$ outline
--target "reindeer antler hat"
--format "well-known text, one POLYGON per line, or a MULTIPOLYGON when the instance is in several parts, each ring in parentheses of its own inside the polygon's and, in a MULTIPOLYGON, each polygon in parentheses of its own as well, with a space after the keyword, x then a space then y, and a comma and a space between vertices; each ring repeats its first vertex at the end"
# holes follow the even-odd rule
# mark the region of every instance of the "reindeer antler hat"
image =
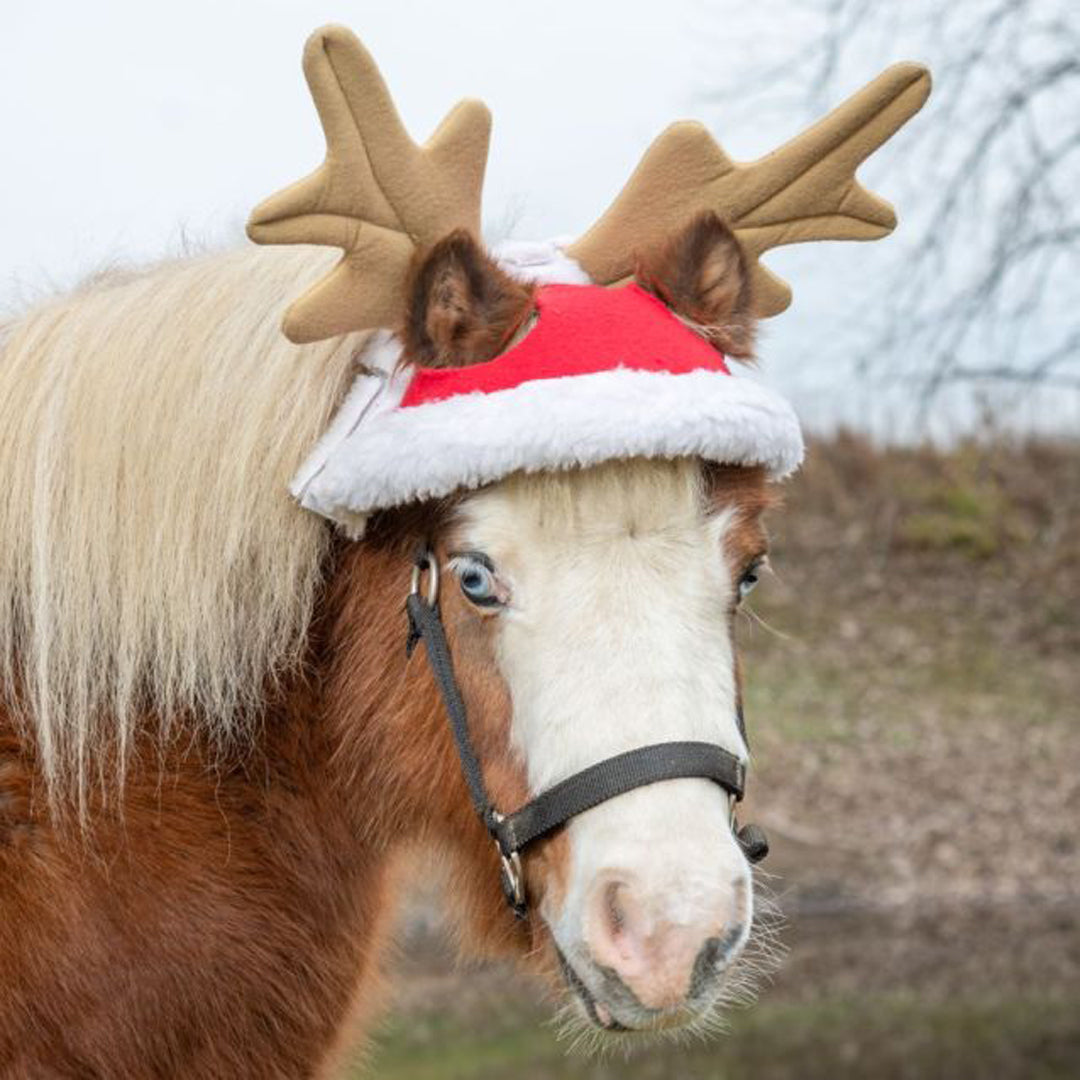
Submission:
MULTIPOLYGON (((757 261, 771 247, 822 239, 877 240, 892 231, 897 221, 890 205, 855 182, 856 167, 920 109, 930 90, 929 73, 917 64, 894 65, 811 128, 757 162, 734 163, 699 122, 674 122, 658 137, 610 208, 586 234, 563 249, 554 244, 511 245, 499 254, 506 269, 521 278, 549 282, 535 292, 536 325, 519 342, 486 363, 437 370, 399 365, 400 346, 386 334, 373 335, 364 364, 376 373, 360 376, 337 418, 294 482, 294 493, 311 509, 355 526, 358 514, 493 481, 514 471, 569 467, 628 457, 697 455, 729 463, 765 465, 775 477, 792 472, 803 456, 798 423, 788 403, 762 383, 732 373, 717 349, 631 280, 637 253, 663 243, 697 214, 712 210, 734 231, 749 278, 754 313, 763 318, 780 313, 790 304, 790 288, 757 261)), ((282 329, 299 344, 361 329, 396 329, 404 323, 408 275, 417 256, 457 229, 479 235, 481 196, 491 116, 478 100, 458 103, 423 147, 409 139, 374 61, 350 31, 333 25, 313 33, 304 52, 304 69, 327 140, 326 160, 313 174, 263 202, 250 216, 248 235, 258 243, 323 244, 344 249, 335 268, 288 309, 282 329)))

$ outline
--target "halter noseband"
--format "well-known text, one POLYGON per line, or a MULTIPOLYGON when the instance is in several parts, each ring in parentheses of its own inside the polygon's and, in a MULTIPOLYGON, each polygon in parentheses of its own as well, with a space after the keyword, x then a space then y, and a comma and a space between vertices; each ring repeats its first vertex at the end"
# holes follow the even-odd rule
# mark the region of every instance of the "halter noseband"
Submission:
MULTIPOLYGON (((501 882, 506 899, 518 917, 523 919, 528 911, 520 853, 530 844, 592 807, 638 787, 669 779, 702 778, 714 781, 728 793, 732 830, 747 859, 755 864, 768 854, 768 842, 763 831, 753 824, 738 828, 734 809, 744 794, 746 765, 720 745, 694 741, 676 741, 650 745, 613 756, 578 772, 541 793, 511 814, 502 815, 490 802, 468 728, 466 709, 455 677, 449 649, 439 611, 437 562, 427 547, 416 555, 410 593, 405 604, 410 626, 405 650, 410 658, 419 640, 425 643, 428 660, 442 696, 472 803, 496 844, 501 860, 501 882), (420 595, 423 574, 428 573, 427 597, 420 595)), ((746 740, 741 707, 737 714, 740 733, 746 740)))

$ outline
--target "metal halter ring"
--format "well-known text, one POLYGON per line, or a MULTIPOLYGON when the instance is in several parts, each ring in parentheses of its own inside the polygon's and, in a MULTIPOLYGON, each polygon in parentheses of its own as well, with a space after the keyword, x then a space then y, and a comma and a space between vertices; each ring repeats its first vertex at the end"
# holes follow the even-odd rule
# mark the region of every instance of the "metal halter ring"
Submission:
MULTIPOLYGON (((501 882, 505 897, 519 918, 523 918, 526 911, 526 898, 522 863, 520 852, 514 850, 508 854, 504 851, 497 836, 493 836, 500 860, 500 871, 501 882)), ((491 817, 496 825, 504 820, 504 816, 497 811, 492 810, 491 817)))
POLYGON ((526 909, 526 905, 523 872, 520 853, 514 852, 509 856, 503 855, 500 849, 501 873, 504 895, 516 913, 522 916, 526 909))
POLYGON ((428 574, 427 603, 429 607, 434 607, 438 599, 439 583, 439 574, 437 562, 433 554, 427 552, 414 562, 411 579, 410 594, 419 595, 422 575, 426 570, 428 574))

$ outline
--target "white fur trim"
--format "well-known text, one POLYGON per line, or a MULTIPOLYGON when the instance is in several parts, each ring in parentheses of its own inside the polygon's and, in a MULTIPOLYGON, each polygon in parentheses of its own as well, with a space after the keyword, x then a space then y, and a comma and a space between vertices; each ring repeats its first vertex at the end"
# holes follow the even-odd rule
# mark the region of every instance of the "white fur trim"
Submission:
MULTIPOLYGON (((369 339, 359 359, 364 371, 358 375, 328 428, 300 467, 290 484, 290 493, 303 505, 312 509, 306 496, 308 489, 325 467, 328 460, 381 398, 402 351, 400 340, 387 331, 376 331, 369 339)), ((353 540, 362 538, 366 525, 366 516, 341 510, 331 516, 353 540)))
POLYGON ((580 467, 633 457, 701 457, 726 463, 765 466, 774 477, 783 477, 798 467, 804 452, 798 421, 789 404, 764 385, 748 378, 702 370, 680 375, 617 369, 598 373, 529 382, 512 389, 487 394, 476 393, 404 409, 396 408, 408 383, 408 372, 387 381, 378 398, 365 404, 360 421, 336 445, 298 494, 303 506, 339 521, 418 499, 441 497, 461 488, 473 489, 515 472, 580 467))
POLYGON ((590 284, 591 280, 579 264, 565 252, 565 248, 569 240, 556 239, 543 241, 506 241, 496 247, 494 254, 501 267, 512 276, 520 280, 538 283, 590 284))

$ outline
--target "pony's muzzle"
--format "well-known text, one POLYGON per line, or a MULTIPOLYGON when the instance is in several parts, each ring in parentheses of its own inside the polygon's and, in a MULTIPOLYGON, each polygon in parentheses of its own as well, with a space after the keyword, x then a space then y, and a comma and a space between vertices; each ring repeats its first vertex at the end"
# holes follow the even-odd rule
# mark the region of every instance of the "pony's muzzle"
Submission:
POLYGON ((714 990, 748 938, 752 911, 749 877, 736 876, 722 894, 693 913, 668 911, 661 898, 650 896, 642 882, 629 872, 602 875, 588 891, 584 915, 582 945, 595 978, 591 980, 600 998, 625 1027, 662 1026, 666 1018, 682 1023, 697 1005, 711 1001, 714 990))

